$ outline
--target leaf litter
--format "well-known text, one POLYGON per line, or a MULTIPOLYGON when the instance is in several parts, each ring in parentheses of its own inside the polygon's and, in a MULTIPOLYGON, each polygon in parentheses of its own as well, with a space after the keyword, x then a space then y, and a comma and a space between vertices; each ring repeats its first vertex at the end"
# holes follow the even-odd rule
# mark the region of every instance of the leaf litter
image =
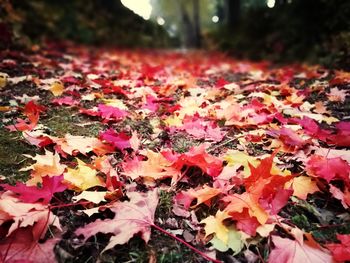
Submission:
POLYGON ((153 51, 137 51, 89 48, 70 44, 63 53, 50 47, 31 52, 17 51, 2 51, 1 57, 13 57, 0 61, 0 73, 7 78, 1 86, 0 113, 2 119, 0 148, 10 152, 7 158, 13 158, 10 145, 27 144, 29 148, 14 149, 15 158, 22 161, 16 163, 1 157, 0 216, 1 262, 98 262, 154 262, 226 262, 234 260, 241 262, 340 262, 349 260, 350 152, 349 90, 350 80, 348 72, 328 70, 319 66, 293 65, 277 67, 265 61, 261 63, 235 60, 218 53, 153 51), (26 71, 21 66, 24 60, 26 64, 26 71), (98 56, 88 55, 95 52, 98 56))

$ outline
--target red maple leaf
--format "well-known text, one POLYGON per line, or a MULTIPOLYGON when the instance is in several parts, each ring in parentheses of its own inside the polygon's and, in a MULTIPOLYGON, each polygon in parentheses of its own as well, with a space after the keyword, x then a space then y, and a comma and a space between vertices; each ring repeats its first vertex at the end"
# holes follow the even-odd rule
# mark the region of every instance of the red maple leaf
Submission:
POLYGON ((15 131, 20 130, 18 131, 32 130, 37 124, 39 120, 39 114, 47 109, 43 106, 37 104, 36 105, 34 101, 29 101, 25 106, 23 109, 23 113, 25 114, 28 119, 28 121, 18 118, 17 120, 17 124, 13 125, 7 126, 8 130, 15 131))
POLYGON ((183 166, 196 166, 200 168, 203 172, 209 175, 214 177, 218 176, 221 172, 223 167, 221 159, 211 155, 206 152, 206 144, 201 144, 203 145, 193 147, 186 153, 179 155, 172 155, 168 153, 164 153, 169 161, 174 161, 173 165, 176 169, 181 170, 183 166))
POLYGON ((339 157, 335 158, 329 158, 317 155, 312 155, 309 159, 306 164, 306 169, 309 175, 322 178, 329 182, 334 179, 342 179, 345 183, 350 184, 350 180, 349 176, 350 172, 350 165, 344 160, 339 157))
POLYGON ((336 134, 332 135, 328 137, 328 141, 332 144, 339 146, 347 147, 350 146, 350 122, 340 122, 335 125, 337 130, 336 134))
POLYGON ((48 204, 52 198, 53 194, 57 192, 61 192, 68 188, 63 183, 62 185, 63 175, 59 176, 55 176, 51 177, 47 176, 43 177, 42 182, 42 187, 32 186, 27 186, 26 184, 19 182, 14 186, 4 184, 0 185, 7 190, 9 190, 19 195, 19 199, 27 203, 33 203, 40 200, 44 204, 48 204))
POLYGON ((100 139, 104 140, 112 145, 116 148, 120 150, 123 150, 127 148, 131 148, 130 141, 130 139, 131 137, 122 132, 117 134, 111 127, 110 129, 103 132, 99 134, 100 139))
POLYGON ((339 243, 332 243, 326 244, 326 247, 330 250, 332 254, 334 259, 341 262, 350 260, 350 234, 345 235, 337 234, 337 239, 341 242, 339 243))
POLYGON ((30 226, 25 228, 19 228, 8 237, 0 241, 0 262, 15 263, 41 263, 56 262, 54 248, 58 238, 50 239, 44 242, 40 242, 33 236, 32 231, 30 226))

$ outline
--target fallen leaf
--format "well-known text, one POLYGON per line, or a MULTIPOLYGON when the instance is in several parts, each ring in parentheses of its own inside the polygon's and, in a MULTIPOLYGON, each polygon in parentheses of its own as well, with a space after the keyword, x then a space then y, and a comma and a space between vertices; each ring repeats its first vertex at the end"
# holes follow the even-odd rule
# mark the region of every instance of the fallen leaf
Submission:
POLYGON ((118 133, 116 133, 112 128, 108 130, 101 133, 100 132, 99 138, 109 143, 119 150, 123 150, 127 148, 131 148, 131 146, 130 141, 131 137, 122 132, 118 133))
POLYGON ((244 246, 244 242, 243 244, 241 233, 231 226, 232 227, 228 227, 228 239, 227 244, 225 243, 221 240, 215 235, 214 236, 210 241, 214 248, 222 252, 226 252, 230 249, 232 249, 234 255, 238 254, 242 249, 244 246))
POLYGON ((76 168, 75 169, 69 168, 68 167, 67 172, 64 173, 64 179, 73 189, 77 189, 78 191, 82 190, 83 191, 94 186, 104 186, 104 184, 102 180, 98 175, 97 177, 97 171, 94 169, 90 168, 87 164, 80 160, 81 159, 76 158, 78 164, 76 168))
POLYGON ((160 153, 154 152, 150 150, 147 150, 145 155, 147 158, 147 160, 143 161, 136 158, 127 161, 123 163, 123 170, 124 170, 123 174, 129 177, 134 180, 139 177, 143 177, 147 181, 153 181, 159 179, 167 178, 169 177, 174 179, 172 180, 176 180, 180 174, 179 171, 172 167, 173 163, 169 161, 160 153))
POLYGON ((308 239, 305 239, 301 230, 299 230, 299 234, 295 235, 295 240, 287 238, 283 238, 272 234, 272 241, 275 247, 270 253, 268 263, 279 263, 283 262, 294 263, 301 263, 299 262, 308 263, 313 263, 317 262, 322 263, 333 263, 332 258, 328 252, 324 250, 312 239, 311 235, 308 236, 308 239))
POLYGON ((26 184, 30 186, 32 185, 36 185, 38 183, 42 183, 42 178, 46 176, 52 177, 62 175, 66 168, 66 165, 61 164, 59 155, 56 152, 55 154, 47 150, 45 150, 45 154, 43 155, 38 155, 38 154, 34 157, 27 155, 26 156, 36 161, 35 163, 27 167, 21 169, 21 171, 26 171, 31 170, 31 177, 32 177, 26 184))
POLYGON ((107 192, 88 191, 83 191, 78 195, 73 197, 72 200, 75 202, 77 202, 81 200, 84 200, 92 202, 96 204, 98 204, 102 202, 105 202, 105 196, 107 192))
POLYGON ((15 193, 19 195, 19 199, 27 203, 33 203, 40 200, 44 204, 48 204, 52 198, 54 193, 63 191, 67 188, 66 185, 62 184, 63 176, 54 176, 52 177, 46 176, 42 178, 42 187, 34 186, 27 186, 25 183, 17 182, 15 186, 1 184, 2 187, 15 193))
POLYGON ((50 86, 48 90, 50 90, 54 96, 58 96, 62 95, 63 91, 64 93, 64 88, 63 84, 59 81, 54 81, 56 82, 53 82, 50 86))
POLYGON ((230 218, 230 216, 227 212, 218 210, 215 216, 210 215, 210 216, 202 220, 200 223, 204 223, 205 225, 204 230, 205 228, 206 237, 210 235, 211 234, 213 234, 226 245, 228 245, 229 235, 228 237, 229 229, 224 225, 223 221, 228 218, 230 218))
POLYGON ((34 237, 29 226, 25 228, 20 228, 15 231, 6 239, 0 240, 0 261, 12 263, 27 262, 43 263, 54 262, 56 261, 55 253, 54 252, 54 248, 58 240, 57 238, 49 239, 44 242, 39 242, 39 240, 34 237))
POLYGON ((348 235, 337 234, 337 239, 341 242, 339 243, 330 243, 326 244, 326 246, 331 252, 333 256, 334 260, 341 262, 349 261, 350 259, 350 237, 349 233, 348 235))
POLYGON ((338 188, 330 184, 330 188, 329 191, 333 196, 335 198, 341 201, 342 204, 345 209, 348 209, 350 206, 350 191, 346 187, 344 191, 342 191, 338 188))
POLYGON ((323 178, 329 182, 334 179, 339 179, 344 180, 345 183, 350 184, 349 172, 350 174, 350 166, 347 162, 342 159, 338 157, 334 158, 329 158, 317 155, 312 155, 308 160, 306 164, 306 169, 307 173, 311 176, 323 178))
POLYGON ((292 183, 293 192, 293 196, 295 196, 303 200, 306 200, 308 194, 311 194, 317 191, 319 191, 319 189, 316 182, 312 180, 312 178, 305 176, 301 176, 293 178, 292 183))
POLYGON ((347 91, 345 90, 339 90, 339 89, 335 87, 336 88, 331 88, 329 93, 327 93, 329 100, 335 102, 344 102, 346 98, 347 94, 347 91))
POLYGON ((113 219, 106 219, 104 220, 98 219, 94 222, 90 223, 83 227, 77 229, 75 233, 78 235, 82 234, 86 239, 100 232, 103 233, 111 233, 112 235, 107 246, 105 247, 103 251, 113 248, 116 245, 122 245, 129 241, 135 234, 140 233, 142 238, 145 242, 149 241, 151 233, 151 226, 153 225, 155 209, 156 209, 158 202, 158 198, 157 191, 156 190, 143 193, 133 192, 129 194, 130 202, 115 202, 114 204, 107 206, 115 215, 113 219))

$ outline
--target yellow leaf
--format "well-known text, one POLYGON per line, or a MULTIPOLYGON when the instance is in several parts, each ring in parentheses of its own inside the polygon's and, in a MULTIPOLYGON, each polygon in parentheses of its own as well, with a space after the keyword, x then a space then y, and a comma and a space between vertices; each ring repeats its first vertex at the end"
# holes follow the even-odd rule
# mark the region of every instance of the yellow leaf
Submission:
POLYGON ((123 103, 124 102, 118 99, 103 99, 103 101, 106 105, 116 107, 120 109, 127 110, 128 110, 127 106, 123 103))
POLYGON ((243 172, 244 176, 247 177, 251 174, 250 173, 249 163, 255 167, 257 167, 258 166, 260 162, 254 157, 250 156, 243 152, 239 151, 229 151, 227 155, 224 156, 224 160, 227 161, 227 162, 229 166, 240 165, 244 167, 243 172))
POLYGON ((4 88, 7 84, 8 76, 6 73, 0 73, 0 89, 4 88))
POLYGON ((85 190, 91 187, 96 186, 104 186, 104 184, 101 179, 101 178, 97 176, 97 171, 94 169, 90 168, 87 164, 80 160, 81 159, 76 158, 78 163, 78 165, 75 169, 69 168, 68 167, 68 171, 64 174, 64 179, 75 188, 81 190, 85 190))
POLYGON ((232 226, 228 228, 228 240, 227 244, 223 243, 215 234, 212 240, 210 240, 210 242, 214 247, 216 249, 222 252, 226 252, 227 250, 231 248, 234 253, 234 255, 240 252, 244 245, 242 238, 241 233, 232 226))
POLYGON ((204 229, 205 229, 206 236, 215 233, 216 237, 220 240, 226 245, 228 244, 228 238, 229 240, 228 234, 229 230, 228 229, 223 223, 224 220, 230 217, 226 211, 220 211, 220 210, 216 213, 215 217, 211 215, 203 220, 199 223, 204 223, 206 224, 204 229))
POLYGON ((52 83, 49 89, 52 92, 54 96, 58 96, 62 95, 63 91, 64 91, 64 87, 62 83, 58 81, 56 81, 52 83))
POLYGON ((178 116, 174 115, 175 116, 171 116, 164 120, 164 123, 168 125, 169 126, 173 126, 178 127, 183 125, 182 120, 183 119, 178 116))
POLYGON ((317 191, 319 191, 319 189, 316 184, 316 182, 312 180, 312 178, 305 176, 300 176, 293 179, 293 181, 292 186, 294 191, 293 195, 303 200, 306 200, 308 194, 311 194, 317 191))

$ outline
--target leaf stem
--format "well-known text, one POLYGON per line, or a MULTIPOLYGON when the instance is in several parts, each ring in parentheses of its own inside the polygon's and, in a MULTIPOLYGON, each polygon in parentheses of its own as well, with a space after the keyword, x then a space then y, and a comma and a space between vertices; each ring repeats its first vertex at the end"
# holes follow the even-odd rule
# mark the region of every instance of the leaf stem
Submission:
POLYGON ((185 241, 170 233, 164 229, 154 224, 151 224, 151 226, 158 230, 164 234, 165 234, 180 242, 185 245, 189 248, 197 253, 207 260, 208 260, 215 263, 222 263, 222 261, 215 259, 212 258, 196 248, 191 245, 185 241))

